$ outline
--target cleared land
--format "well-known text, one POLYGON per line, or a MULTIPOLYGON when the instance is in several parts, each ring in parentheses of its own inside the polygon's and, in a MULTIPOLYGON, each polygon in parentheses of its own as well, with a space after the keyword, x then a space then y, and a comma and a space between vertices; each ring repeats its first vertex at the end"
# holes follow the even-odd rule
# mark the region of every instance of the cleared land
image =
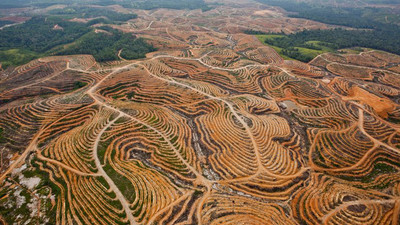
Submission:
MULTIPOLYGON (((263 44, 256 37, 240 32, 251 22, 257 28, 265 27, 276 14, 256 13, 259 8, 230 8, 223 6, 209 11, 135 10, 139 17, 127 23, 108 25, 144 38, 159 50, 140 60, 124 60, 98 63, 91 55, 57 56, 41 58, 19 67, 0 72, 0 223, 26 222, 32 224, 303 224, 398 224, 400 201, 400 104, 400 76, 399 72, 400 56, 378 51, 362 50, 358 53, 339 54, 327 53, 320 55, 308 64, 283 58, 272 48, 263 44)), ((294 18, 287 26, 297 29, 320 24, 294 18)))

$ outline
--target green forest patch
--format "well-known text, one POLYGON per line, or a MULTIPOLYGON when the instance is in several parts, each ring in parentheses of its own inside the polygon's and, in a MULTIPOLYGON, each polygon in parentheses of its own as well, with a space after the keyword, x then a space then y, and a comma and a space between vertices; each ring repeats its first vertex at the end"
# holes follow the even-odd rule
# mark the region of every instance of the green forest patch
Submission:
MULTIPOLYGON (((277 42, 273 43, 269 42, 268 44, 284 48, 287 50, 291 57, 299 57, 299 60, 306 61, 307 57, 304 53, 304 49, 294 49, 294 47, 310 48, 307 46, 298 46, 304 44, 309 41, 318 41, 330 44, 325 46, 335 50, 343 48, 363 47, 381 50, 396 54, 400 54, 400 25, 400 16, 398 12, 390 8, 370 7, 346 7, 330 6, 325 2, 319 2, 315 1, 311 2, 287 0, 257 0, 258 2, 273 6, 277 6, 282 8, 289 12, 289 17, 302 18, 329 24, 350 27, 354 29, 309 30, 307 30, 293 34, 288 35, 288 39, 281 39, 277 42), (292 47, 292 49, 287 49, 288 47, 292 47)), ((379 2, 389 3, 396 2, 391 0, 383 1, 379 2)), ((311 49, 320 50, 312 47, 311 49)))
POLYGON ((89 54, 94 56, 95 59, 100 62, 115 60, 119 60, 118 53, 122 49, 121 57, 129 60, 141 58, 145 57, 146 53, 151 52, 156 50, 153 46, 147 43, 144 39, 135 37, 131 34, 122 32, 106 27, 100 27, 108 33, 101 32, 97 33, 93 31, 83 36, 74 43, 66 48, 60 50, 55 53, 57 55, 89 54))
POLYGON ((132 13, 119 13, 110 9, 106 8, 81 7, 77 6, 70 6, 72 7, 68 7, 60 9, 54 9, 50 11, 49 10, 49 14, 59 16, 66 19, 79 18, 103 18, 102 22, 104 23, 123 22, 133 19, 137 18, 137 15, 132 13))
POLYGON ((36 58, 40 57, 42 55, 40 54, 32 51, 20 49, 11 49, 7 50, 4 50, 0 51, 0 62, 2 66, 2 68, 6 68, 10 66, 13 66, 25 64, 36 58))
MULTIPOLYGON (((16 66, 24 64, 36 58, 53 55, 91 54, 99 61, 119 60, 118 53, 122 48, 121 57, 127 59, 145 58, 145 54, 155 50, 153 46, 149 44, 143 39, 137 38, 131 34, 126 34, 108 27, 100 27, 104 32, 98 33, 94 32, 95 29, 91 27, 91 23, 87 24, 67 21, 61 16, 36 16, 22 24, 6 28, 0 31, 0 63, 4 69, 10 66, 16 66)), ((130 16, 121 18, 113 14, 113 19, 129 19, 134 17, 130 16)), ((93 13, 98 13, 98 11, 89 11, 93 13)))
POLYGON ((311 61, 312 59, 321 54, 328 52, 332 52, 335 50, 326 46, 324 42, 318 41, 306 41, 302 43, 298 42, 299 43, 293 43, 291 42, 283 44, 281 40, 286 40, 288 35, 280 34, 257 34, 256 37, 263 43, 271 47, 281 55, 285 60, 291 60, 295 59, 300 61, 307 62, 311 61))
POLYGON ((283 35, 275 35, 257 34, 259 35, 255 35, 258 39, 259 40, 264 44, 268 45, 268 46, 273 48, 280 56, 286 60, 294 60, 281 52, 283 49, 277 46, 271 45, 266 43, 266 40, 269 39, 279 37, 283 37, 283 35))
POLYGON ((10 8, 29 7, 33 6, 42 8, 47 7, 58 4, 69 5, 74 4, 85 5, 85 4, 106 6, 115 5, 120 5, 127 8, 143 9, 148 10, 156 9, 160 8, 177 9, 190 9, 188 10, 200 9, 204 11, 209 10, 213 8, 208 5, 217 5, 220 3, 212 3, 208 4, 203 0, 146 0, 135 1, 129 0, 29 0, 31 1, 23 0, 2 0, 0 3, 0 8, 10 8))

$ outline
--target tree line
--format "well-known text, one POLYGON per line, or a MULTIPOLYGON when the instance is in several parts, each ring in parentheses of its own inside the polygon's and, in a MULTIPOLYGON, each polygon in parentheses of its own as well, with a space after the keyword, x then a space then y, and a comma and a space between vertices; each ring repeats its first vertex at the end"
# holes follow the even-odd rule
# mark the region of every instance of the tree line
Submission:
POLYGON ((115 60, 119 60, 118 53, 121 49, 121 57, 125 59, 136 59, 145 57, 146 53, 151 52, 156 50, 153 46, 149 44, 142 38, 137 38, 129 33, 124 33, 117 30, 106 27, 102 27, 98 29, 102 29, 108 33, 100 32, 99 33, 91 32, 86 35, 76 42, 67 48, 57 52, 57 55, 89 54, 94 56, 97 61, 101 62, 115 60))
MULTIPOLYGON (((95 33, 92 27, 93 23, 83 23, 71 22, 58 16, 36 16, 22 24, 6 28, 0 31, 0 61, 4 68, 10 65, 18 65, 26 63, 35 58, 50 55, 85 54, 91 54, 99 61, 118 60, 118 51, 122 49, 121 57, 128 59, 135 59, 145 57, 145 54, 155 50, 153 46, 149 44, 142 38, 137 38, 131 34, 126 34, 107 27, 101 27, 107 32, 101 33, 95 33), (65 44, 71 44, 65 48, 65 44)), ((100 22, 105 18, 100 18, 94 22, 100 22)))
MULTIPOLYGON (((291 17, 304 18, 328 24, 347 26, 355 29, 313 30, 307 30, 293 34, 287 35, 285 37, 269 39, 265 40, 265 43, 283 48, 287 56, 304 61, 309 61, 309 57, 305 57, 294 47, 304 47, 314 49, 319 47, 306 44, 310 41, 317 41, 321 42, 326 46, 335 50, 343 48, 356 47, 363 47, 376 49, 398 54, 400 54, 400 26, 395 23, 382 22, 378 20, 377 15, 392 15, 390 9, 385 9, 366 7, 359 7, 355 8, 347 7, 333 7, 316 3, 296 2, 288 0, 256 0, 262 3, 281 7, 286 10, 294 13, 290 14, 291 17)), ((258 34, 257 31, 247 31, 247 33, 258 34)))

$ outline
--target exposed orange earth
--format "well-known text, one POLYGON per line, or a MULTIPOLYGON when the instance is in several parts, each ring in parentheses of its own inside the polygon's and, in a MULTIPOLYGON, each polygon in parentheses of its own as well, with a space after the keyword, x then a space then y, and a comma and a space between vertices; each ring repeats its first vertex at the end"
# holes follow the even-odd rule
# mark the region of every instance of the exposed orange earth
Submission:
POLYGON ((349 94, 350 95, 341 97, 345 100, 352 100, 359 101, 364 104, 366 104, 370 106, 374 109, 377 114, 383 118, 387 118, 388 114, 386 113, 393 111, 396 107, 397 105, 392 101, 386 98, 379 97, 361 88, 356 86, 350 89, 349 94))
POLYGON ((221 6, 206 12, 198 10, 132 10, 140 16, 126 23, 109 25, 115 28, 144 38, 159 49, 143 59, 98 63, 91 55, 54 56, 38 59, 21 66, 0 71, 0 138, 1 161, 0 176, 0 224, 7 217, 21 223, 46 224, 342 224, 398 224, 400 204, 400 131, 398 123, 400 119, 400 74, 391 68, 400 64, 400 56, 378 51, 366 50, 359 54, 330 53, 318 56, 308 64, 284 59, 274 50, 241 31, 250 28, 274 31, 284 28, 288 33, 310 28, 326 28, 330 26, 304 20, 261 14, 258 4, 239 7, 221 6), (3 210, 11 210, 6 216, 3 210))

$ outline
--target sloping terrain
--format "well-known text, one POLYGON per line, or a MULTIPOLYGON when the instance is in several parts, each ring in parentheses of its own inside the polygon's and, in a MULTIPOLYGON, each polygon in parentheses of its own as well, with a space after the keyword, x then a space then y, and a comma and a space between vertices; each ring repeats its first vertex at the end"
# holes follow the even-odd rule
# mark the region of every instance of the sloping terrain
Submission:
MULTIPOLYGON (((400 201, 400 105, 400 56, 378 51, 366 50, 357 54, 322 54, 308 64, 283 59, 271 48, 260 43, 256 37, 240 33, 240 27, 251 21, 266 21, 272 11, 221 7, 207 12, 212 19, 196 16, 196 11, 176 11, 172 10, 138 11, 139 20, 113 27, 145 38, 160 50, 148 54, 146 59, 98 63, 90 55, 59 56, 42 58, 0 74, 0 213, 1 223, 52 224, 398 224, 400 201), (249 11, 257 12, 254 17, 245 18, 249 11)), ((287 29, 299 29, 320 24, 294 18, 299 24, 287 29)))

